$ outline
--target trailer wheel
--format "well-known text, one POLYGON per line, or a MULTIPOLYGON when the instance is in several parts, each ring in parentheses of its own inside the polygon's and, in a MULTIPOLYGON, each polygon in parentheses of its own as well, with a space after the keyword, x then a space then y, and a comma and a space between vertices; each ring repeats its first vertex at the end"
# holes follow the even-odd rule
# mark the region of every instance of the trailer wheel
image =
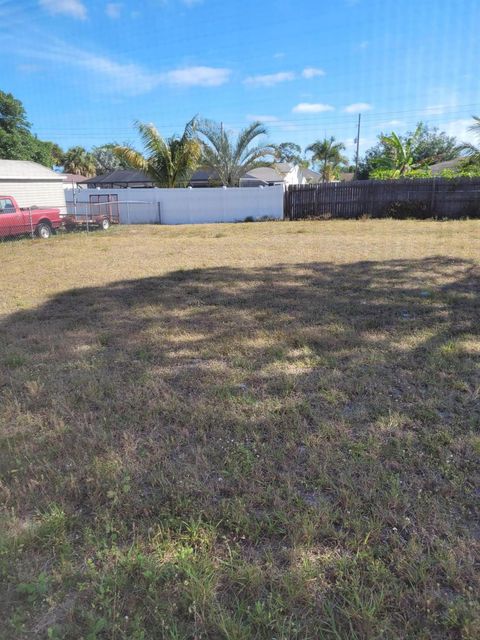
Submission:
POLYGON ((52 234, 52 229, 51 225, 46 222, 41 222, 36 228, 36 235, 40 238, 45 240, 50 238, 52 234))
POLYGON ((110 227, 110 222, 108 218, 103 218, 101 224, 101 229, 104 230, 108 230, 110 227))

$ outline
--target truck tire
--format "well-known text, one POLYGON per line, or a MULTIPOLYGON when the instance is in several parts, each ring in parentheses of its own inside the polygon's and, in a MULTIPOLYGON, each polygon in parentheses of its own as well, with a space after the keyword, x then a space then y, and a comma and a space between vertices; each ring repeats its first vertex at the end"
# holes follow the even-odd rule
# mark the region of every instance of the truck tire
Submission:
POLYGON ((45 240, 50 238, 52 235, 52 228, 50 224, 46 222, 42 222, 36 226, 36 235, 40 238, 45 240))
POLYGON ((108 230, 110 226, 110 222, 108 218, 103 218, 105 219, 102 219, 100 227, 103 230, 108 230))

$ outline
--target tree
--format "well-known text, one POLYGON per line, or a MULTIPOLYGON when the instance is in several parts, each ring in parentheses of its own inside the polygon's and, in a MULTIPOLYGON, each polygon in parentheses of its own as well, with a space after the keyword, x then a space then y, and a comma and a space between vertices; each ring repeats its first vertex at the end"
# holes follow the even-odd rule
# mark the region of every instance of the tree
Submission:
MULTIPOLYGON (((460 148, 456 139, 435 127, 431 128, 419 121, 415 130, 402 135, 395 134, 403 146, 414 140, 414 144, 410 146, 412 168, 453 159, 460 155, 460 148)), ((392 171, 390 177, 399 175, 392 153, 392 146, 385 141, 391 137, 382 133, 379 137, 379 142, 367 151, 359 166, 359 178, 364 179, 377 176, 386 171, 392 171)))
POLYGON ((21 101, 17 99, 11 94, 0 91, 0 157, 6 159, 34 161, 50 167, 54 165, 53 153, 54 149, 54 144, 50 142, 44 142, 31 133, 25 110, 21 101))
MULTIPOLYGON (((426 162, 432 164, 455 159, 460 155, 460 149, 457 141, 455 137, 447 135, 447 133, 438 129, 438 127, 431 128, 423 122, 419 122, 416 129, 417 133, 417 141, 413 152, 415 164, 419 165, 426 162)), ((412 132, 406 134, 407 138, 412 136, 412 132)))
POLYGON ((8 134, 12 134, 16 133, 21 134, 30 134, 30 124, 27 120, 26 116, 26 112, 21 101, 15 98, 11 93, 6 93, 0 90, 0 129, 8 134))
MULTIPOLYGON (((472 167, 480 164, 480 145, 476 145, 472 143, 463 143, 460 149, 466 153, 466 158, 465 169, 467 166, 472 167)), ((474 122, 469 128, 476 136, 480 144, 480 142, 480 116, 472 116, 474 122)))
POLYGON ((53 165, 58 167, 63 165, 64 153, 64 152, 60 146, 56 143, 54 143, 50 142, 51 148, 51 154, 53 162, 53 165))
POLYGON ((420 125, 412 135, 402 139, 393 131, 389 136, 383 135, 380 139, 385 148, 385 169, 393 170, 392 177, 402 177, 418 166, 415 162, 414 151, 417 144, 420 132, 420 125))
POLYGON ((115 153, 115 148, 119 146, 118 143, 108 143, 100 146, 94 147, 91 152, 95 162, 97 175, 106 174, 118 169, 125 169, 129 167, 128 163, 115 153))
POLYGON ((275 155, 273 145, 259 143, 252 146, 253 142, 261 136, 266 135, 267 131, 264 125, 257 121, 244 128, 235 139, 229 132, 225 131, 222 125, 212 121, 205 120, 200 122, 197 129, 202 138, 202 164, 217 174, 220 183, 226 186, 238 186, 240 178, 257 166, 265 165, 266 157, 275 155))
POLYGON ((291 142, 285 142, 275 145, 273 145, 275 162, 286 162, 301 166, 309 166, 305 159, 301 157, 302 149, 298 144, 291 142))
POLYGON ((305 149, 312 154, 312 163, 318 163, 323 182, 329 182, 335 179, 339 166, 348 162, 347 158, 342 155, 342 151, 346 148, 343 143, 335 141, 335 137, 331 136, 322 140, 318 140, 305 149))
POLYGON ((96 173, 96 167, 95 160, 92 154, 88 152, 81 146, 74 146, 67 150, 63 159, 63 167, 65 172, 68 173, 90 177, 94 176, 96 173))
POLYGON ((163 138, 153 124, 135 123, 143 142, 145 149, 145 155, 127 146, 116 146, 114 150, 117 157, 131 167, 147 174, 156 186, 161 187, 173 188, 179 186, 185 186, 198 165, 201 154, 201 145, 195 136, 196 124, 195 118, 186 124, 183 134, 179 137, 174 135, 167 139, 163 138))

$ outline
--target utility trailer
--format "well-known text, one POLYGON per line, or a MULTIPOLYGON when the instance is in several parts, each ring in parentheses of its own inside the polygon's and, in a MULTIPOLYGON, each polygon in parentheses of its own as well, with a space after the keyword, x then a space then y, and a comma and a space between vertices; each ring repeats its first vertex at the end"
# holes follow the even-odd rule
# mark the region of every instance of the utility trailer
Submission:
POLYGON ((120 220, 118 202, 114 200, 110 200, 105 202, 81 202, 73 204, 74 213, 69 213, 62 217, 64 225, 66 230, 83 229, 87 230, 97 228, 105 230, 109 229, 111 225, 119 224, 120 220))

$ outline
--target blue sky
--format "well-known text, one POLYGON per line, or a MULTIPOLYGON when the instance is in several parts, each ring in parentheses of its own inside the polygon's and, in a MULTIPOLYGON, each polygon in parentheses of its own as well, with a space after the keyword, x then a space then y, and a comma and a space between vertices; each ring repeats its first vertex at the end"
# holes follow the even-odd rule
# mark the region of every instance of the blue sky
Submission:
POLYGON ((92 0, 0 0, 3 33, 0 42, 0 88, 23 100, 34 130, 41 138, 54 140, 64 147, 79 144, 89 147, 111 141, 137 143, 132 121, 154 122, 164 135, 181 131, 186 121, 196 114, 223 121, 228 128, 238 130, 257 117, 268 123, 271 141, 294 141, 304 146, 329 134, 345 142, 352 157, 357 114, 362 111, 361 149, 371 146, 380 131, 412 129, 420 119, 467 140, 470 115, 480 113, 479 63, 480 59, 480 0, 215 0, 144 0, 139 2, 92 0))

